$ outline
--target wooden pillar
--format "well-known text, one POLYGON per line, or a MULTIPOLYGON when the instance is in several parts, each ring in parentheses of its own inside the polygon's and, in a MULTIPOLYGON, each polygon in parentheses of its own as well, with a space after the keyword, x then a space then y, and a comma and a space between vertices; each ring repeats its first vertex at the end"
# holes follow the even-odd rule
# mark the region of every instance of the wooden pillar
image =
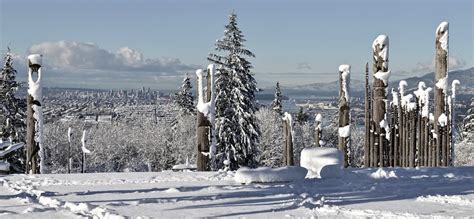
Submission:
POLYGON ((283 130, 284 132, 285 143, 284 147, 285 151, 284 154, 284 161, 286 166, 292 166, 294 165, 293 156, 294 158, 293 151, 293 137, 294 137, 292 132, 293 128, 293 122, 291 114, 285 112, 283 120, 284 126, 283 130))
POLYGON ((349 94, 350 72, 350 65, 340 65, 339 68, 339 112, 339 137, 338 146, 339 150, 343 153, 344 157, 344 167, 348 167, 350 164, 349 150, 350 148, 350 117, 349 94))
POLYGON ((320 143, 322 131, 321 125, 322 127, 322 118, 321 114, 317 114, 315 120, 315 145, 316 147, 320 147, 321 146, 320 143))
POLYGON ((43 164, 44 161, 42 160, 44 151, 42 149, 42 100, 42 55, 36 54, 28 56, 28 81, 27 104, 27 142, 26 140, 27 153, 26 174, 34 174, 41 173, 44 167, 43 164), (36 81, 32 78, 35 72, 38 76, 36 81))
POLYGON ((369 70, 368 63, 366 63, 365 70, 365 114, 364 112, 365 118, 365 135, 364 156, 364 166, 366 167, 370 167, 371 165, 371 161, 370 157, 371 157, 370 151, 372 147, 371 146, 370 138, 371 134, 370 129, 370 123, 371 119, 370 112, 370 91, 369 86, 370 88, 369 81, 369 70))
POLYGON ((454 136, 455 124, 455 110, 456 90, 456 86, 460 84, 460 80, 453 80, 452 83, 451 94, 450 113, 450 121, 449 132, 450 138, 449 136, 450 145, 450 149, 451 153, 450 157, 450 161, 449 165, 452 166, 454 165, 455 155, 455 140, 454 136))
POLYGON ((436 158, 436 166, 447 166, 446 159, 440 159, 446 156, 447 149, 447 145, 443 141, 444 137, 441 134, 440 125, 438 121, 439 117, 444 113, 446 116, 446 98, 447 92, 448 74, 447 70, 448 64, 448 38, 449 24, 446 22, 442 22, 436 30, 436 35, 435 46, 436 50, 435 61, 435 82, 436 84, 434 92, 434 118, 435 132, 437 135, 437 140, 436 149, 437 153, 436 158), (443 154, 438 154, 441 152, 443 154))
MULTIPOLYGON (((197 167, 197 171, 210 171, 210 160, 208 155, 210 147, 209 135, 210 131, 210 122, 204 114, 198 110, 197 113, 197 145, 196 149, 197 157, 196 155, 197 167)), ((201 69, 196 71, 197 79, 197 92, 199 97, 198 102, 204 103, 204 99, 203 74, 201 69)))
POLYGON ((375 140, 376 139, 375 130, 375 125, 373 121, 371 121, 370 124, 370 159, 371 167, 376 167, 377 165, 377 152, 375 140))
POLYGON ((386 88, 388 84, 388 81, 390 74, 388 67, 388 63, 389 41, 387 36, 383 35, 379 35, 374 41, 372 46, 373 52, 373 75, 374 73, 373 82, 373 110, 372 114, 373 120, 375 124, 375 130, 379 135, 375 138, 378 139, 377 146, 379 151, 378 156, 379 166, 384 166, 384 155, 386 150, 387 142, 385 138, 385 131, 380 125, 382 120, 386 119, 386 103, 387 99, 386 88))

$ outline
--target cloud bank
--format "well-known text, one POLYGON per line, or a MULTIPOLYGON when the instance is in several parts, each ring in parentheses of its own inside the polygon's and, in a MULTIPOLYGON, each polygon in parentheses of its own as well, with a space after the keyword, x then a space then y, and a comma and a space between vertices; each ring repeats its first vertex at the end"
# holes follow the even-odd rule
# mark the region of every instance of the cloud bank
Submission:
MULTIPOLYGON (((164 57, 162 58, 145 58, 143 54, 136 50, 126 47, 119 48, 117 51, 109 51, 100 47, 97 44, 72 41, 58 41, 56 42, 44 42, 33 45, 28 49, 28 54, 37 53, 43 54, 44 58, 45 76, 45 82, 47 86, 77 87, 98 88, 134 88, 145 86, 154 88, 173 89, 179 86, 179 84, 185 72, 191 72, 200 67, 196 65, 184 64, 177 58, 164 57)), ((19 63, 26 63, 26 60, 19 60, 19 63)))

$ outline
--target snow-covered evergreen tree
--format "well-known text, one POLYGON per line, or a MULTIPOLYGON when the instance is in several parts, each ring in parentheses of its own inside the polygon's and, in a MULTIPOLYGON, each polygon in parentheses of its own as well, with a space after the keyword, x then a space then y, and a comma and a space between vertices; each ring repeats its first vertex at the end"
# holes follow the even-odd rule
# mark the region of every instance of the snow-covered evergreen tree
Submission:
POLYGON ((13 67, 13 59, 11 54, 9 50, 4 58, 5 62, 0 74, 0 111, 2 116, 0 116, 1 121, 0 138, 4 140, 10 139, 14 142, 19 142, 24 141, 24 135, 25 123, 24 118, 26 106, 25 100, 15 97, 15 95, 20 86, 20 85, 16 80, 16 71, 13 67))
POLYGON ((274 100, 273 100, 271 105, 273 110, 279 114, 279 115, 283 115, 282 99, 282 95, 281 90, 279 84, 279 82, 277 82, 275 90, 274 100))
POLYGON ((454 159, 454 164, 457 166, 470 166, 474 165, 474 98, 471 99, 471 104, 466 113, 466 116, 463 121, 464 125, 463 124, 463 129, 459 135, 462 136, 462 140, 456 141, 455 150, 456 155, 454 159))
POLYGON ((240 166, 248 166, 252 167, 256 165, 255 157, 256 153, 256 145, 258 144, 260 132, 255 116, 256 107, 255 94, 257 87, 256 82, 250 70, 252 66, 250 62, 246 60, 246 57, 255 57, 253 53, 244 47, 243 43, 245 42, 244 36, 237 26, 237 15, 233 13, 229 16, 229 22, 225 27, 224 36, 216 42, 216 46, 215 50, 223 54, 210 54, 208 60, 219 65, 218 72, 216 79, 216 88, 217 92, 216 101, 216 116, 217 154, 215 163, 218 168, 222 167, 221 161, 228 160, 231 169, 236 169, 240 166))
POLYGON ((300 107, 300 108, 296 116, 296 120, 300 125, 308 121, 309 117, 309 115, 305 112, 304 111, 303 107, 300 107))
POLYGON ((258 148, 259 152, 257 158, 258 162, 262 165, 269 167, 280 167, 283 163, 283 122, 282 117, 271 108, 260 108, 256 113, 257 120, 262 131, 258 148))
MULTIPOLYGON (((0 140, 6 140, 14 142, 25 142, 25 132, 26 124, 25 122, 26 100, 18 98, 15 95, 21 85, 16 80, 16 71, 13 67, 13 58, 9 48, 8 51, 4 58, 4 64, 0 74, 0 140)), ((24 149, 19 150, 10 154, 7 159, 15 171, 22 172, 25 166, 24 153, 24 149)))
POLYGON ((470 108, 468 108, 466 117, 463 120, 464 126, 463 131, 467 133, 474 133, 474 96, 471 100, 470 108))
POLYGON ((175 101, 176 103, 179 107, 182 115, 187 114, 195 114, 194 98, 191 91, 192 87, 190 77, 186 73, 184 80, 183 78, 182 84, 179 91, 175 94, 175 101))

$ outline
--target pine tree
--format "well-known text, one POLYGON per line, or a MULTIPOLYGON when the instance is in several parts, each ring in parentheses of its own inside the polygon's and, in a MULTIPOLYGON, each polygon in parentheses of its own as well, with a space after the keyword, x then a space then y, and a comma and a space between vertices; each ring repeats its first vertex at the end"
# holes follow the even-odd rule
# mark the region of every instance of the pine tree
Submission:
POLYGON ((299 111, 296 116, 296 120, 300 125, 304 123, 309 120, 309 116, 305 111, 304 113, 303 107, 300 107, 299 111))
POLYGON ((179 91, 175 94, 175 101, 177 105, 178 105, 180 109, 180 113, 183 115, 188 114, 188 115, 195 114, 194 98, 191 91, 192 87, 190 79, 190 77, 186 73, 184 80, 183 78, 182 84, 179 91))
POLYGON ((273 110, 279 114, 279 115, 283 115, 282 98, 281 90, 280 89, 279 82, 277 82, 275 91, 274 100, 273 100, 271 105, 273 110))
MULTIPOLYGON (((25 114, 26 110, 26 100, 15 97, 15 95, 20 86, 20 85, 16 80, 16 71, 13 67, 13 58, 8 47, 8 52, 4 58, 5 62, 0 74, 0 139, 4 141, 6 140, 10 140, 15 143, 18 142, 25 142, 25 132, 26 124, 24 118, 26 118, 25 114)), ((16 171, 22 171, 25 163, 23 154, 25 150, 21 149, 13 153, 11 153, 7 159, 16 171)))
POLYGON ((222 160, 229 160, 231 169, 236 169, 240 166, 247 166, 254 167, 256 164, 255 158, 256 154, 256 145, 258 144, 260 132, 255 116, 256 107, 255 94, 257 87, 256 82, 250 70, 252 67, 251 63, 244 58, 247 57, 255 57, 253 53, 245 48, 243 44, 245 41, 244 37, 237 25, 237 15, 233 13, 229 16, 229 23, 225 26, 224 37, 217 41, 215 50, 224 53, 223 55, 215 54, 210 54, 208 60, 219 65, 216 81, 216 88, 217 92, 216 101, 216 117, 217 151, 222 156, 216 156, 216 166, 220 168, 222 160))

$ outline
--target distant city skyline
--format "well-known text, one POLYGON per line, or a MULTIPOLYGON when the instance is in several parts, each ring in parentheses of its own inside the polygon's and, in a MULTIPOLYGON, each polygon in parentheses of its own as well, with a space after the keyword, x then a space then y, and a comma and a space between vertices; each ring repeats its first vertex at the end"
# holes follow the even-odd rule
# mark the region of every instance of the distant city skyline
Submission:
POLYGON ((222 37, 229 13, 234 12, 238 15, 238 23, 247 41, 246 45, 257 57, 250 60, 255 67, 253 71, 260 86, 269 86, 279 81, 283 85, 291 86, 337 80, 337 72, 339 64, 351 64, 353 79, 362 79, 365 63, 371 61, 371 43, 380 34, 388 34, 390 41, 390 65, 393 80, 422 75, 432 71, 436 27, 444 20, 450 23, 449 37, 450 70, 465 69, 473 66, 474 40, 474 2, 467 0, 452 1, 428 0, 375 1, 371 0, 353 1, 347 0, 325 1, 249 1, 220 1, 216 0, 196 1, 189 0, 179 1, 166 0, 160 1, 139 0, 135 1, 97 1, 87 0, 71 1, 49 0, 42 1, 24 0, 1 0, 0 5, 0 50, 3 55, 9 46, 16 57, 15 67, 19 72, 19 79, 25 79, 25 57, 30 53, 44 53, 46 86, 57 87, 102 88, 133 88, 146 87, 166 89, 177 89, 185 72, 193 76, 196 68, 208 66, 207 54, 214 51, 214 41, 222 37))

